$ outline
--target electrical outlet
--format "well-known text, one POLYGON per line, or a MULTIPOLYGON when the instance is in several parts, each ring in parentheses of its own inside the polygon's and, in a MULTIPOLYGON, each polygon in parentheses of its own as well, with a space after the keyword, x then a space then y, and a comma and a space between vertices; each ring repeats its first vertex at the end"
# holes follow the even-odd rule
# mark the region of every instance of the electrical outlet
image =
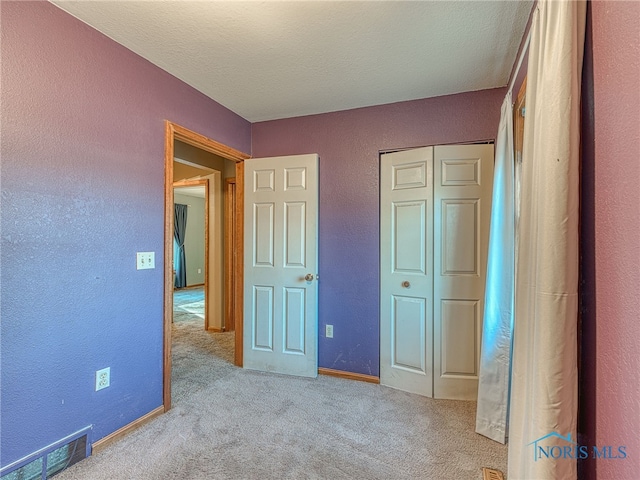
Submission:
POLYGON ((110 367, 108 367, 103 369, 96 371, 95 388, 96 391, 106 388, 110 386, 110 367))
POLYGON ((333 338, 333 325, 326 324, 326 330, 325 334, 326 338, 333 338))
POLYGON ((137 270, 146 269, 155 269, 155 252, 137 252, 137 270))

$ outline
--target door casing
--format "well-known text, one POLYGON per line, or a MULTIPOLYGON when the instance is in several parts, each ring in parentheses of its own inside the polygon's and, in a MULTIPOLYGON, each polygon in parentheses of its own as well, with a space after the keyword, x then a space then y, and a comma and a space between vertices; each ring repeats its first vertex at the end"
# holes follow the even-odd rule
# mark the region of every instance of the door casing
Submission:
POLYGON ((225 279, 225 288, 224 311, 224 319, 225 331, 235 331, 235 307, 234 294, 236 287, 235 267, 236 263, 236 225, 237 221, 236 200, 236 178, 226 178, 224 193, 225 205, 224 249, 225 249, 224 259, 225 265, 224 271, 225 279))
POLYGON ((171 407, 171 323, 173 311, 173 274, 172 270, 173 232, 174 227, 173 212, 173 179, 174 141, 178 140, 195 147, 220 156, 226 159, 236 162, 236 192, 237 196, 236 207, 236 259, 234 271, 235 277, 235 304, 234 308, 236 333, 235 340, 235 365, 242 366, 243 352, 242 332, 243 302, 243 229, 244 160, 251 156, 172 122, 165 120, 165 181, 164 264, 164 303, 163 326, 163 406, 166 413, 171 407))

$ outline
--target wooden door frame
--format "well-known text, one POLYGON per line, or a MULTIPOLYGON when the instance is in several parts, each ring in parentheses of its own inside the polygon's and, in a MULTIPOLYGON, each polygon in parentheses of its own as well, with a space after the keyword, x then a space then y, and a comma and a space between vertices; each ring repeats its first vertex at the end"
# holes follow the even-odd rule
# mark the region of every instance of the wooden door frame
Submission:
POLYGON ((224 220, 225 224, 224 229, 224 281, 225 287, 224 310, 224 331, 235 331, 235 304, 234 300, 235 284, 236 246, 238 242, 236 240, 236 225, 237 221, 236 202, 236 177, 225 179, 224 196, 224 205, 225 211, 224 220))
MULTIPOLYGON (((209 325, 208 303, 209 273, 209 179, 201 179, 199 180, 183 180, 173 183, 174 193, 175 195, 175 188, 195 186, 203 186, 205 191, 204 236, 204 246, 205 244, 204 261, 205 268, 204 277, 204 329, 208 331, 209 325)), ((172 292, 172 299, 173 297, 173 290, 172 292)))
POLYGON ((174 141, 178 140, 195 147, 236 162, 236 249, 235 276, 236 280, 235 299, 235 365, 242 366, 243 352, 242 348, 243 322, 243 251, 244 161, 251 156, 169 121, 165 119, 165 178, 164 267, 164 302, 163 325, 163 406, 166 413, 171 407, 171 370, 172 366, 171 351, 171 333, 173 309, 173 286, 172 282, 173 274, 172 270, 173 234, 174 223, 173 218, 173 179, 174 141))
POLYGON ((524 127, 525 113, 524 109, 526 105, 526 91, 527 77, 525 77, 519 91, 513 107, 513 118, 514 140, 514 147, 516 159, 518 152, 522 153, 524 136, 524 127))

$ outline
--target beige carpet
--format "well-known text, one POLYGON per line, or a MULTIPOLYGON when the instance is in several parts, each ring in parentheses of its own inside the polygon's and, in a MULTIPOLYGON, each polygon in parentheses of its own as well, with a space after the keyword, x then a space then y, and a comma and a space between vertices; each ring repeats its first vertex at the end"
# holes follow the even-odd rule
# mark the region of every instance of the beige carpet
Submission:
POLYGON ((174 323, 173 409, 98 454, 83 461, 56 476, 56 480, 237 479, 482 479, 482 466, 506 470, 507 448, 474 433, 475 403, 433 400, 376 385, 322 376, 317 379, 304 379, 243 370, 232 366, 233 333, 214 334, 203 331, 201 318, 195 317, 174 323))

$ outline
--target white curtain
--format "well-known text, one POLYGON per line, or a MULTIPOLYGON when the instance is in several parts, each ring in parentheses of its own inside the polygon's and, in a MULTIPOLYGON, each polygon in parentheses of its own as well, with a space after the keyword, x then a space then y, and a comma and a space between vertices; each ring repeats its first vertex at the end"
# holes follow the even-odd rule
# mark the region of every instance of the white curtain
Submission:
POLYGON ((511 347, 514 309, 515 220, 514 203, 514 161, 512 95, 509 90, 503 102, 496 144, 491 220, 486 281, 485 300, 476 421, 476 432, 504 444, 506 442, 511 360, 511 347))
POLYGON ((527 94, 522 172, 521 207, 519 220, 511 397, 509 427, 508 479, 572 479, 576 478, 576 460, 569 458, 537 458, 535 447, 556 445, 574 447, 576 439, 577 397, 577 320, 579 185, 579 105, 586 8, 585 1, 540 0, 533 15, 527 82, 527 94))

